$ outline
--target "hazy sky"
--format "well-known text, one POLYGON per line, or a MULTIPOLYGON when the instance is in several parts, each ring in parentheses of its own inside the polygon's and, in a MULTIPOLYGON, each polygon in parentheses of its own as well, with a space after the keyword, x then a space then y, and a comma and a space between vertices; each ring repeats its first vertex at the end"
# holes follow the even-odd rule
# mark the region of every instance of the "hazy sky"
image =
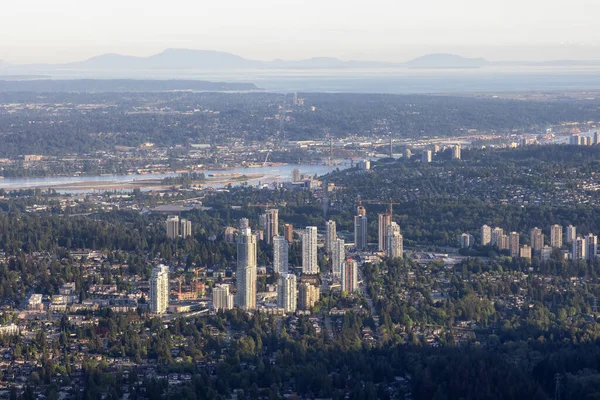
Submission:
POLYGON ((483 56, 491 60, 567 58, 600 59, 600 0, 309 0, 45 0, 2 0, 0 15, 0 59, 15 63, 76 61, 98 54, 112 52, 135 55, 149 55, 170 47, 223 50, 250 58, 266 60, 276 58, 296 59, 317 56, 398 61, 431 52, 453 52, 468 56, 483 56))

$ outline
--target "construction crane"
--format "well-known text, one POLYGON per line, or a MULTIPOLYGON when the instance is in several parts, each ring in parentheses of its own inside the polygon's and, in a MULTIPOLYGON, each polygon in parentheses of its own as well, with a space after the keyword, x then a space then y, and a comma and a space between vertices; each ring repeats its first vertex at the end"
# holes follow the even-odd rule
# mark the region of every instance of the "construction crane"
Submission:
POLYGON ((363 203, 368 204, 384 205, 388 205, 389 207, 389 214, 392 215, 393 213, 393 205, 398 205, 402 203, 387 201, 387 202, 375 200, 366 200, 358 199, 354 202, 358 204, 360 205, 358 206, 362 206, 363 203))
POLYGON ((263 164, 263 168, 265 166, 267 166, 269 155, 271 154, 271 150, 268 150, 265 160, 263 164))
POLYGON ((178 297, 181 297, 182 295, 182 284, 185 283, 185 277, 183 276, 179 276, 181 277, 176 278, 177 283, 178 281, 179 286, 178 293, 178 297))

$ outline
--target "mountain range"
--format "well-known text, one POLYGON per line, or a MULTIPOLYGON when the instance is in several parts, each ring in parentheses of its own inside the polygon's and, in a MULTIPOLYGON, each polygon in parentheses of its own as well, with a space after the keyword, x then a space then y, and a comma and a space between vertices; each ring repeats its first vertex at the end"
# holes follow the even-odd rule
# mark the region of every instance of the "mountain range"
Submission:
POLYGON ((600 61, 561 60, 541 62, 491 62, 483 58, 469 58, 451 54, 428 54, 403 63, 352 60, 346 61, 331 57, 321 57, 299 60, 287 60, 277 59, 270 61, 266 61, 247 59, 231 53, 209 50, 202 50, 180 49, 171 48, 150 56, 143 57, 114 54, 99 55, 83 61, 59 64, 16 65, 7 63, 0 60, 0 68, 6 69, 33 68, 40 70, 50 70, 65 69, 99 71, 172 70, 237 70, 260 69, 329 69, 362 68, 480 68, 493 65, 506 66, 600 66, 600 61))
POLYGON ((167 49, 157 54, 143 57, 115 54, 106 54, 93 57, 82 61, 60 64, 13 65, 0 62, 0 67, 24 67, 40 69, 71 69, 94 70, 146 70, 201 69, 208 70, 219 69, 238 70, 251 69, 328 69, 351 68, 388 68, 397 67, 420 68, 478 68, 490 64, 483 58, 467 58, 450 54, 434 54, 426 55, 404 63, 353 60, 345 61, 331 57, 318 57, 300 60, 287 60, 277 59, 270 61, 251 60, 231 53, 209 50, 167 49))

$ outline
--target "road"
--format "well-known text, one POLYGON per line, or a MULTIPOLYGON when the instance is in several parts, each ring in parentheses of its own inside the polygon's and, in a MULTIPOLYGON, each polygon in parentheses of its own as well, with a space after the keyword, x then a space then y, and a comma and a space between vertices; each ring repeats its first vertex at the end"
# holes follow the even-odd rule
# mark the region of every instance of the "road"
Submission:
POLYGON ((360 281, 359 288, 360 292, 362 296, 366 299, 372 315, 375 324, 377 340, 380 344, 382 341, 379 317, 374 306, 373 300, 369 295, 366 288, 366 284, 362 275, 362 264, 358 267, 359 283, 360 281))

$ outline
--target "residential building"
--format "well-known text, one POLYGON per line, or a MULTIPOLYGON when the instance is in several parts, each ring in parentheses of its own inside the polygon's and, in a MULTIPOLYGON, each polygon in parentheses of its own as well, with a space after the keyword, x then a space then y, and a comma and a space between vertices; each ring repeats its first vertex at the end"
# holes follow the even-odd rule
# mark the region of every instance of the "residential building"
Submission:
POLYGON ((334 242, 337 238, 336 224, 335 221, 330 220, 326 222, 325 248, 325 251, 329 256, 331 253, 334 242))
POLYGON ((150 307, 150 311, 155 314, 162 314, 166 312, 169 304, 169 270, 168 266, 160 264, 153 268, 149 287, 150 307))
POLYGON ((386 255, 391 258, 398 258, 403 257, 403 235, 401 234, 399 225, 395 222, 391 222, 388 228, 387 235, 387 244, 386 255))
POLYGON ((297 297, 296 276, 292 274, 284 274, 279 277, 278 292, 278 307, 283 308, 286 313, 292 313, 296 311, 297 307, 297 297))
POLYGON ((541 250, 544 245, 544 236, 541 229, 536 227, 535 227, 530 230, 530 240, 531 246, 534 252, 537 253, 541 250))
POLYGON ((180 231, 179 218, 178 216, 169 216, 166 221, 166 227, 167 235, 168 239, 174 240, 178 238, 179 236, 180 231))
POLYGON ((586 258, 587 260, 591 260, 592 261, 596 258, 597 254, 598 242, 598 237, 594 235, 590 232, 589 234, 585 236, 586 258))
POLYGON ((509 247, 511 255, 511 257, 515 258, 519 257, 520 253, 520 234, 517 232, 511 232, 509 236, 509 247))
POLYGON ((471 235, 467 233, 463 233, 460 237, 459 244, 461 249, 462 248, 470 248, 472 243, 472 235, 471 235))
POLYGON ((318 302, 320 294, 319 286, 315 286, 307 282, 305 282, 299 285, 298 308, 302 310, 309 310, 318 302))
POLYGON ((236 233, 237 235, 238 230, 233 227, 229 226, 225 228, 224 235, 224 239, 226 243, 235 243, 236 233))
POLYGON ((504 233, 503 229, 498 227, 497 227, 493 229, 491 235, 491 245, 496 246, 498 246, 498 241, 499 243, 500 238, 504 233))
POLYGON ((266 231, 267 227, 267 214, 265 213, 259 215, 258 226, 258 230, 263 232, 266 231))
POLYGON ((180 227, 181 237, 184 239, 192 236, 192 224, 190 220, 185 219, 181 219, 180 222, 180 227))
POLYGON ((551 226, 550 231, 551 232, 550 237, 550 246, 553 248, 562 248, 563 244, 563 229, 561 225, 556 224, 551 226))
POLYGON ((230 285, 226 284, 217 284, 213 289, 212 294, 213 306, 216 311, 225 310, 229 310, 233 308, 234 302, 234 296, 230 292, 230 285))
POLYGON ((292 183, 296 183, 301 181, 301 173, 299 169, 296 168, 292 170, 291 177, 291 181, 292 183))
POLYGON ((378 214, 378 251, 386 251, 387 247, 387 243, 386 239, 388 227, 392 220, 392 215, 388 213, 378 214))
POLYGON ((291 224, 284 224, 283 230, 284 232, 284 236, 285 240, 289 243, 292 243, 293 241, 293 225, 291 224))
POLYGON ((572 225, 568 225, 566 229, 566 243, 568 244, 573 243, 573 242, 577 237, 576 227, 572 225))
POLYGON ((288 261, 289 245, 283 236, 273 236, 273 266, 274 272, 280 274, 284 274, 288 272, 288 261))
POLYGON ((356 250, 359 251, 366 250, 368 243, 367 244, 368 236, 368 223, 365 209, 362 205, 357 208, 357 214, 354 218, 354 242, 356 250))
POLYGON ((520 257, 524 259, 531 259, 532 257, 532 247, 528 245, 523 245, 520 250, 520 257))
POLYGON ((302 236, 302 268, 303 274, 318 274, 319 270, 317 256, 317 227, 313 226, 308 226, 305 230, 302 236))
POLYGON ((452 159, 456 160, 460 160, 461 158, 461 148, 460 144, 457 144, 453 146, 452 151, 452 159))
POLYGON ((500 237, 498 245, 498 247, 499 250, 509 250, 510 248, 510 239, 508 235, 504 234, 500 237))
POLYGON ((572 251, 571 256, 572 260, 583 260, 587 259, 587 249, 586 242, 584 238, 578 235, 572 243, 572 251))
POLYGON ((425 150, 422 154, 422 162, 425 163, 431 163, 432 161, 432 151, 430 150, 425 150))
POLYGON ((483 246, 487 246, 491 244, 491 236, 492 232, 491 227, 487 225, 483 225, 481 229, 481 245, 483 246))
POLYGON ((257 236, 251 232, 251 228, 241 228, 241 223, 237 243, 237 268, 236 272, 237 288, 237 306, 246 310, 252 310, 256 308, 257 254, 257 236))
POLYGON ((334 277, 341 277, 342 265, 345 259, 345 244, 343 239, 336 239, 333 244, 331 252, 332 270, 334 277))
POLYGON ((266 211, 266 219, 265 240, 268 244, 272 243, 272 238, 279 235, 278 228, 278 209, 270 209, 266 211))
POLYGON ((342 292, 346 292, 350 293, 356 291, 358 288, 358 269, 357 262, 349 257, 343 264, 342 268, 341 287, 342 292))
POLYGON ((8 336, 12 336, 19 335, 20 331, 19 326, 13 323, 11 323, 7 325, 0 326, 0 337, 8 336))
POLYGON ((545 245, 541 250, 540 255, 541 262, 542 261, 546 261, 550 260, 552 255, 553 247, 545 245))
POLYGON ((369 160, 362 160, 358 162, 358 169, 362 171, 365 171, 370 170, 371 165, 369 160))

